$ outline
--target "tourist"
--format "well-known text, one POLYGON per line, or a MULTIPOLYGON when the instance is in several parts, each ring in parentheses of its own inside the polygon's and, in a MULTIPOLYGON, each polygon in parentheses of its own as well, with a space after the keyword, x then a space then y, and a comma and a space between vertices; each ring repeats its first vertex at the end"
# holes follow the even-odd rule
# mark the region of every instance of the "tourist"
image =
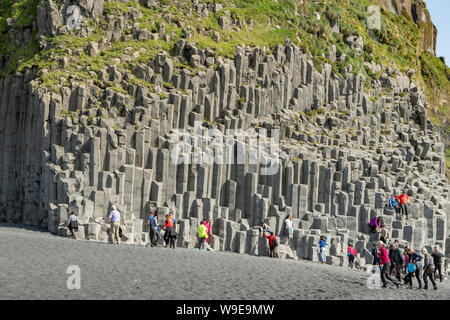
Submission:
POLYGON ((380 232, 380 240, 384 242, 386 244, 387 244, 387 240, 389 237, 387 229, 383 226, 382 225, 380 232))
POLYGON ((319 246, 319 260, 322 264, 326 264, 326 246, 327 238, 326 236, 322 236, 320 237, 319 246))
POLYGON ((408 272, 408 269, 407 271, 409 261, 408 250, 406 247, 403 253, 403 261, 404 271, 403 271, 406 276, 408 272))
POLYGON ((407 204, 410 199, 409 195, 408 197, 404 191, 400 196, 396 197, 395 200, 399 200, 400 202, 400 212, 408 218, 408 213, 407 204))
POLYGON ((436 271, 437 273, 438 271, 440 280, 441 284, 443 280, 442 273, 442 259, 444 256, 440 251, 438 247, 435 247, 433 253, 432 251, 431 255, 433 258, 435 269, 435 278, 436 276, 436 271))
POLYGON ((381 228, 381 225, 379 217, 376 217, 376 216, 370 220, 369 224, 370 232, 373 233, 378 232, 379 228, 381 228))
POLYGON ((398 247, 397 243, 393 243, 392 248, 390 250, 389 257, 391 261, 391 275, 393 270, 395 272, 395 276, 399 282, 400 280, 401 282, 401 277, 402 269, 404 262, 404 260, 401 251, 398 247))
POLYGON ((207 231, 208 237, 206 241, 209 246, 213 245, 212 244, 213 237, 212 236, 212 230, 211 219, 207 218, 209 219, 204 220, 204 224, 207 229, 207 231))
POLYGON ((170 215, 166 215, 166 222, 164 228, 165 231, 164 238, 167 239, 167 243, 169 244, 169 248, 171 248, 175 249, 175 243, 176 235, 175 229, 172 218, 173 214, 168 214, 170 215))
POLYGON ((107 219, 106 223, 107 223, 111 222, 111 226, 110 230, 111 234, 111 244, 115 244, 115 240, 119 245, 120 243, 119 229, 120 225, 120 213, 117 209, 115 205, 112 205, 110 214, 107 219))
POLYGON ((377 243, 373 243, 373 246, 371 251, 373 258, 373 266, 372 273, 375 273, 376 271, 376 270, 375 266, 378 265, 381 274, 381 271, 380 260, 379 255, 377 249, 377 243))
POLYGON ((260 230, 261 237, 264 237, 264 233, 267 232, 271 233, 271 229, 270 226, 265 223, 262 221, 259 228, 260 230))
MULTIPOLYGON (((162 229, 165 231, 163 237, 165 243, 164 247, 167 247, 169 243, 169 230, 165 229, 167 228, 165 227, 162 229)), ((169 219, 169 214, 166 214, 165 216, 165 220, 164 225, 167 226, 170 218, 169 219)), ((170 225, 173 225, 172 222, 173 221, 170 221, 170 225)))
MULTIPOLYGON (((423 268, 422 263, 423 257, 419 254, 414 251, 413 248, 409 248, 408 255, 409 258, 408 263, 408 276, 413 268, 409 265, 413 264, 414 266, 414 273, 419 284, 419 288, 417 289, 422 289, 422 272, 423 268)), ((410 281, 410 286, 412 289, 412 275, 409 277, 410 281)))
POLYGON ((424 284, 424 288, 423 289, 427 290, 428 288, 428 278, 430 279, 433 285, 434 290, 438 290, 437 285, 434 278, 435 268, 432 256, 429 254, 426 248, 423 248, 421 251, 424 258, 423 275, 424 284))
POLYGON ((208 239, 207 229, 205 225, 204 226, 204 221, 201 221, 201 222, 198 228, 199 246, 200 251, 206 251, 205 244, 207 237, 208 239))
POLYGON ((158 219, 159 215, 158 211, 155 211, 152 222, 153 233, 153 237, 151 240, 152 246, 154 246, 156 247, 160 238, 160 231, 161 231, 160 227, 158 223, 158 219))
POLYGON ((263 235, 264 237, 268 239, 269 239, 269 256, 272 258, 278 258, 278 251, 277 253, 278 242, 276 238, 276 236, 274 236, 273 232, 270 232, 270 236, 267 236, 264 232, 263 235))
POLYGON ((356 257, 357 257, 357 253, 355 249, 352 245, 349 245, 347 250, 347 254, 349 262, 349 267, 353 269, 354 262, 356 257))
POLYGON ((154 221, 153 216, 153 212, 151 211, 150 210, 147 221, 147 225, 149 226, 149 241, 152 247, 153 245, 153 241, 152 241, 154 237, 154 232, 153 225, 154 221))
POLYGON ((74 211, 72 211, 66 223, 66 224, 68 227, 71 234, 72 239, 76 239, 75 231, 76 232, 78 232, 78 220, 76 216, 74 211))
POLYGON ((394 195, 392 194, 390 199, 389 200, 389 207, 395 209, 395 211, 398 215, 399 211, 399 207, 396 200, 394 195))
POLYGON ((378 250, 380 262, 380 266, 382 267, 381 272, 381 280, 383 284, 383 288, 387 288, 387 283, 386 279, 390 281, 395 284, 398 289, 400 283, 390 277, 389 272, 391 264, 389 257, 388 252, 385 247, 385 245, 382 241, 378 241, 378 250))
POLYGON ((288 234, 288 237, 291 238, 293 237, 293 223, 291 215, 288 215, 285 220, 284 223, 285 221, 286 230, 288 234))

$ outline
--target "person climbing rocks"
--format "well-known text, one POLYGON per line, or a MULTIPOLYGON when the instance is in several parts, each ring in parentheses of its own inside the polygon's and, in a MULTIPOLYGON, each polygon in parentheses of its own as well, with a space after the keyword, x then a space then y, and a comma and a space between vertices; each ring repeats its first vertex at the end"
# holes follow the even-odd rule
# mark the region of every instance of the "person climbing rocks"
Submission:
POLYGON ((322 236, 320 237, 319 246, 319 260, 322 264, 326 264, 326 248, 327 238, 326 236, 322 236))
POLYGON ((403 253, 403 268, 404 268, 403 272, 405 276, 405 278, 408 273, 408 265, 409 261, 408 250, 406 247, 403 253))
POLYGON ((391 264, 388 253, 387 249, 385 248, 385 244, 381 241, 379 241, 377 245, 378 247, 377 249, 379 254, 381 270, 381 280, 383 284, 383 288, 387 288, 387 283, 386 279, 390 281, 396 285, 397 289, 399 288, 399 282, 393 279, 389 274, 389 272, 391 264))
POLYGON ((370 220, 369 225, 370 232, 373 233, 379 232, 380 228, 385 224, 382 224, 382 218, 376 216, 370 220))
POLYGON ((438 247, 435 247, 433 252, 431 254, 432 258, 433 256, 433 261, 435 268, 435 279, 436 277, 436 273, 439 273, 439 278, 441 283, 443 282, 442 271, 442 259, 444 256, 440 251, 438 247))
POLYGON ((290 239, 293 237, 293 223, 291 215, 288 215, 285 220, 284 223, 285 221, 286 230, 287 234, 290 239))
POLYGON ((383 226, 382 225, 380 232, 380 240, 384 242, 386 245, 387 243, 387 241, 389 237, 387 229, 383 226))
POLYGON ((408 210, 407 205, 410 199, 410 197, 406 195, 406 193, 404 190, 403 193, 394 199, 400 201, 400 210, 401 214, 408 218, 408 210))
POLYGON ((115 205, 112 205, 110 214, 107 219, 106 223, 112 222, 111 223, 111 229, 110 227, 111 235, 111 244, 115 243, 120 244, 120 237, 119 233, 120 221, 120 213, 117 209, 115 205))
POLYGON ((403 256, 401 251, 398 247, 398 243, 393 243, 389 251, 389 257, 391 261, 391 267, 390 272, 391 276, 393 271, 395 275, 395 276, 398 281, 401 281, 402 268, 403 268, 404 261, 403 256))
POLYGON ((278 241, 276 237, 273 233, 274 232, 270 232, 270 236, 267 236, 264 231, 263 236, 269 240, 269 257, 274 258, 278 258, 278 241))
POLYGON ((265 223, 263 222, 265 221, 262 221, 259 228, 260 230, 261 237, 264 237, 264 233, 267 232, 271 232, 271 230, 270 226, 265 223))
POLYGON ((349 243, 347 250, 347 254, 349 263, 349 267, 352 269, 353 269, 355 258, 357 257, 357 253, 354 247, 350 244, 349 243))
POLYGON ((75 231, 76 232, 78 232, 78 220, 76 216, 74 211, 71 211, 71 213, 66 223, 71 234, 72 239, 76 239, 75 231))
POLYGON ((398 205, 396 200, 394 194, 392 194, 389 200, 389 207, 395 209, 396 214, 400 213, 399 212, 399 205, 398 205))
POLYGON ((416 253, 412 247, 411 246, 408 250, 408 265, 407 269, 408 273, 406 277, 405 278, 405 284, 409 283, 411 289, 413 286, 412 280, 412 276, 414 273, 419 284, 419 288, 417 289, 422 289, 422 275, 423 267, 422 262, 423 258, 420 254, 416 253))
POLYGON ((432 282, 434 290, 438 290, 437 284, 436 284, 434 276, 435 272, 435 268, 432 256, 429 254, 426 248, 422 248, 421 252, 424 258, 423 273, 424 286, 423 289, 427 290, 428 288, 428 278, 432 282))
POLYGON ((201 221, 201 222, 198 228, 199 247, 199 250, 202 251, 206 251, 205 242, 206 244, 206 239, 208 238, 207 229, 205 225, 204 226, 204 221, 201 221))

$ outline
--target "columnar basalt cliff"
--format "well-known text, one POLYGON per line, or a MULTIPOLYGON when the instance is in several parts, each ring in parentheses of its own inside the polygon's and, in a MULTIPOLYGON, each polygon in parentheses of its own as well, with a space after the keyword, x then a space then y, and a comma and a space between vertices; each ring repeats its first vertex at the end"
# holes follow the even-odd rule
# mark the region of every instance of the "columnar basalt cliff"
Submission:
MULTIPOLYGON (((267 256, 268 246, 256 227, 263 220, 281 237, 280 255, 287 258, 317 260, 315 247, 321 234, 328 235, 330 241, 328 263, 345 266, 347 243, 354 243, 363 265, 372 263, 370 250, 378 235, 368 233, 368 221, 375 216, 383 216, 391 238, 404 240, 417 248, 439 245, 450 258, 450 189, 445 177, 444 145, 436 129, 427 118, 427 104, 425 95, 413 76, 375 63, 365 63, 374 77, 352 72, 352 66, 345 66, 337 73, 332 64, 316 65, 312 55, 288 40, 270 50, 242 44, 236 47, 234 58, 222 57, 191 42, 186 34, 177 40, 171 53, 162 51, 144 62, 130 62, 131 51, 125 47, 119 58, 115 58, 92 74, 92 79, 69 78, 58 81, 54 87, 45 86, 41 80, 46 71, 32 68, 0 79, 0 220, 41 226, 56 234, 66 235, 65 222, 70 211, 75 211, 80 221, 79 237, 91 240, 108 241, 108 233, 103 221, 113 203, 121 210, 124 237, 128 243, 144 244, 148 242, 147 213, 157 208, 160 213, 175 212, 179 225, 178 247, 194 248, 197 244, 196 233, 199 220, 209 218, 213 220, 214 249, 267 256), (194 147, 191 162, 177 163, 176 148, 181 144, 177 132, 182 129, 194 136, 202 135, 201 129, 214 129, 225 135, 229 129, 239 129, 264 134, 279 131, 279 152, 270 154, 271 165, 276 167, 274 174, 263 174, 264 160, 252 161, 256 148, 251 140, 233 138, 237 150, 243 150, 243 162, 238 162, 237 154, 214 153, 221 161, 210 163, 192 161, 194 157, 210 155, 211 149, 194 147), (387 207, 388 197, 404 190, 411 196, 409 219, 403 218, 387 207), (289 214, 294 218, 294 237, 289 239, 283 231, 283 220, 289 214), (130 66, 130 71, 124 68, 123 61, 130 66)), ((83 54, 98 56, 111 42, 141 40, 164 36, 164 30, 150 33, 133 22, 140 12, 131 10, 127 15, 106 15, 109 27, 102 40, 89 44, 83 54)), ((67 34, 62 13, 69 4, 59 7, 49 0, 47 6, 38 8, 38 38, 42 33, 67 34)), ((103 17, 103 4, 89 2, 82 8, 88 17, 103 17)), ((216 4, 193 1, 195 11, 204 13, 220 11, 216 4)), ((329 61, 345 61, 346 57, 330 45, 327 53, 329 61)), ((241 23, 225 14, 218 20, 231 28, 241 23)), ((145 6, 151 8, 164 5, 156 1, 146 1, 145 6)), ((59 68, 69 63, 61 57, 59 68)), ((213 142, 204 137, 204 144, 209 146, 213 142)), ((356 53, 360 44, 350 45, 356 53)))

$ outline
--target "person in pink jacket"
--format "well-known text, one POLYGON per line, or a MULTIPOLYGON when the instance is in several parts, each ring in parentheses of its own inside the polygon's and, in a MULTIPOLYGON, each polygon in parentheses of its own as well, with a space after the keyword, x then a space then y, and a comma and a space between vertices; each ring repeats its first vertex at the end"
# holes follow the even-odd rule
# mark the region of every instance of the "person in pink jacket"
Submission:
POLYGON ((205 227, 207 228, 207 233, 208 235, 207 242, 210 246, 211 245, 213 236, 212 238, 211 227, 211 219, 206 219, 204 222, 205 227))
POLYGON ((353 269, 354 261, 357 256, 357 253, 355 249, 352 245, 349 245, 347 250, 347 254, 349 261, 349 267, 353 269))
POLYGON ((387 288, 387 283, 386 279, 387 279, 396 285, 396 286, 398 290, 399 284, 399 283, 390 276, 389 272, 391 264, 388 252, 386 248, 385 249, 385 244, 381 241, 379 241, 377 245, 378 245, 378 249, 380 262, 380 266, 382 266, 381 275, 381 280, 383 284, 383 288, 387 288))

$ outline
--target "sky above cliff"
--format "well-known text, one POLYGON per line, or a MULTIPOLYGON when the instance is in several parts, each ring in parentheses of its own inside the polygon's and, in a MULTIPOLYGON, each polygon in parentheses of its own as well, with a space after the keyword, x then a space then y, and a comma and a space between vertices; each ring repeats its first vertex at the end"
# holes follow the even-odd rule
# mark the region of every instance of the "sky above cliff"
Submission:
POLYGON ((427 7, 430 13, 433 22, 436 26, 438 30, 437 47, 437 56, 444 56, 448 67, 450 64, 450 5, 450 0, 426 0, 427 7))

